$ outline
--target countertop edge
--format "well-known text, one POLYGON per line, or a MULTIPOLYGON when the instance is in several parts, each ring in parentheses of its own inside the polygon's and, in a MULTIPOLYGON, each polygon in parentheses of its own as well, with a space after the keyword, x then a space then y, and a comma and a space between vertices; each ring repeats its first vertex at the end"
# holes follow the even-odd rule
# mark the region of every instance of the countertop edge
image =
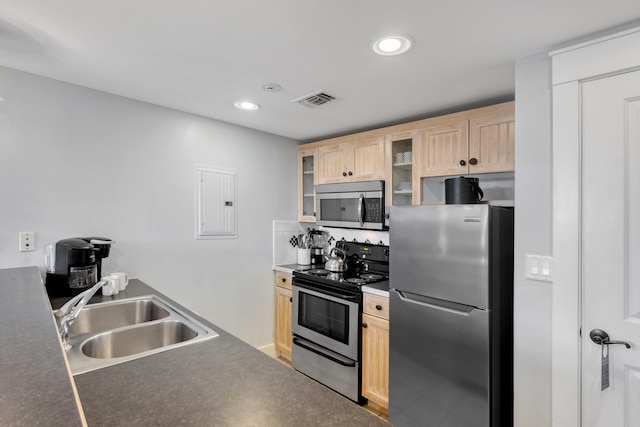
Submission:
POLYGON ((365 285, 361 288, 363 293, 366 293, 376 295, 383 297, 389 298, 388 282, 384 282, 387 283, 380 286, 375 286, 378 284, 365 285))
POLYGON ((83 410, 62 347, 40 272, 36 266, 5 269, 0 269, 0 289, 4 295, 0 302, 0 320, 3 326, 3 332, 0 336, 0 399, 3 403, 0 413, 0 425, 49 425, 54 418, 59 425, 75 426, 86 426, 83 410))
POLYGON ((290 274, 292 274, 294 270, 290 268, 288 268, 282 265, 273 265, 272 269, 275 271, 290 274))

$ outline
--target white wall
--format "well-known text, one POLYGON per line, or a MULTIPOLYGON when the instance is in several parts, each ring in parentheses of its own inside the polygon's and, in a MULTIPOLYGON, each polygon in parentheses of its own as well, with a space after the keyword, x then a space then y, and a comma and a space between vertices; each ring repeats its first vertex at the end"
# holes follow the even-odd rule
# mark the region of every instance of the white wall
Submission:
POLYGON ((546 53, 521 59, 516 64, 516 115, 515 244, 514 314, 515 320, 515 426, 520 427, 551 427, 551 288, 552 284, 524 279, 525 254, 551 255, 552 248, 551 159, 551 118, 550 61, 546 53))
POLYGON ((75 86, 0 67, 0 251, 0 268, 34 265, 43 266, 42 246, 63 238, 81 236, 104 236, 115 240, 110 257, 105 260, 103 271, 122 270, 144 281, 254 346, 273 343, 272 220, 296 219, 296 141, 75 86), (194 169, 195 163, 237 169, 239 238, 227 240, 194 240, 194 169), (24 253, 18 251, 18 231, 36 231, 37 252, 24 253))

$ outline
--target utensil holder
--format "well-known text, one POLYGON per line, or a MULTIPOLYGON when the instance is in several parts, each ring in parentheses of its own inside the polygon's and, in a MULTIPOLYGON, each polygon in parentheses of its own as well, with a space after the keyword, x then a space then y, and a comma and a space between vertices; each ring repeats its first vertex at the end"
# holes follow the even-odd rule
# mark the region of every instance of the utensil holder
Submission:
POLYGON ((297 264, 300 265, 310 265, 310 259, 311 249, 304 249, 298 248, 297 251, 297 264))

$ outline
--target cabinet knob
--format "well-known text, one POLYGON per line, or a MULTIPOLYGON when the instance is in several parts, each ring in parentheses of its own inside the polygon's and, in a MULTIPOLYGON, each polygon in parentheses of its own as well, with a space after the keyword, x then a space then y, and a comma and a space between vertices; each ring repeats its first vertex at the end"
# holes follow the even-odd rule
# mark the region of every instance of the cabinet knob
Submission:
POLYGON ((363 323, 362 326, 364 328, 368 328, 368 325, 365 323, 363 323))
POLYGON ((382 310, 382 306, 381 305, 377 305, 374 307, 378 310, 382 310))
POLYGON ((466 165, 466 161, 464 160, 460 160, 460 162, 459 162, 461 166, 465 166, 466 165))
POLYGON ((292 297, 291 298, 290 296, 289 301, 292 302, 292 297))
POLYGON ((475 165, 479 162, 478 161, 476 158, 472 158, 469 160, 469 164, 471 165, 475 165))
POLYGON ((352 176, 353 174, 350 170, 348 173, 349 176, 352 176))
POLYGON ((281 280, 284 284, 286 282, 286 278, 282 278, 281 280))
POLYGON ((345 173, 344 171, 342 175, 346 177, 347 175, 346 171, 345 173))

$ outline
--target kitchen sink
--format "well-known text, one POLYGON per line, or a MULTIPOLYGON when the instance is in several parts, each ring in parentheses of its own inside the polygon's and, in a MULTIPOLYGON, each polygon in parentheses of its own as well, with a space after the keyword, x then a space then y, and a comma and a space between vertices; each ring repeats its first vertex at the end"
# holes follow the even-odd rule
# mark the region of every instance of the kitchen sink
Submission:
POLYGON ((174 320, 158 322, 132 328, 127 328, 103 333, 88 339, 82 346, 82 351, 86 356, 94 358, 110 358, 123 357, 191 340, 199 336, 196 331, 180 321, 174 320))
POLYGON ((75 322, 70 326, 68 343, 72 346, 66 353, 73 376, 144 357, 161 352, 201 342, 219 336, 216 332, 192 316, 157 295, 147 295, 139 297, 87 305, 81 312, 75 322))
POLYGON ((170 316, 170 312, 161 307, 150 298, 116 301, 85 306, 76 319, 71 325, 69 329, 70 334, 95 333, 131 325, 162 319, 170 316))

